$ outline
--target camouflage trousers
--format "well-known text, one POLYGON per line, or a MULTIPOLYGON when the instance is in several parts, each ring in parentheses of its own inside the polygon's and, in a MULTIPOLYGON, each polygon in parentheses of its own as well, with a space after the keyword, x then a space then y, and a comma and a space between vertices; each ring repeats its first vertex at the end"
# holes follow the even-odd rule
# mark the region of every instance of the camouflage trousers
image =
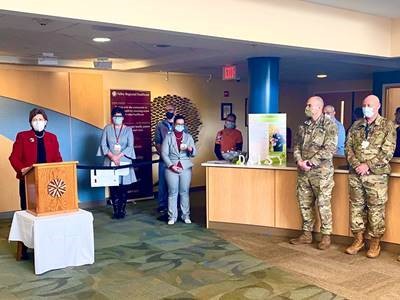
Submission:
POLYGON ((333 174, 334 174, 333 168, 327 169, 313 169, 307 172, 299 172, 297 179, 297 196, 303 221, 303 231, 313 231, 315 220, 315 206, 317 206, 319 215, 321 222, 321 233, 328 235, 332 233, 332 219, 331 202, 332 190, 334 186, 333 174))
POLYGON ((385 208, 387 200, 388 180, 388 175, 370 175, 360 176, 356 174, 349 174, 350 203, 351 213, 351 229, 353 233, 363 231, 367 228, 369 234, 373 237, 379 237, 383 235, 385 231, 385 208), (368 222, 368 227, 366 226, 368 222))

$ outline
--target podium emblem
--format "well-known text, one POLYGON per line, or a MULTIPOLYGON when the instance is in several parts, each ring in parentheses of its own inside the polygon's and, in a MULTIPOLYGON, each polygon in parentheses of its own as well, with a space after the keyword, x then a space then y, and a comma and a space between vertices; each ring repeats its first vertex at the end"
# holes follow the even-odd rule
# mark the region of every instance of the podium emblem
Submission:
POLYGON ((48 193, 51 197, 55 198, 59 198, 63 196, 66 191, 66 186, 65 182, 62 179, 56 178, 52 180, 49 183, 47 187, 48 193))

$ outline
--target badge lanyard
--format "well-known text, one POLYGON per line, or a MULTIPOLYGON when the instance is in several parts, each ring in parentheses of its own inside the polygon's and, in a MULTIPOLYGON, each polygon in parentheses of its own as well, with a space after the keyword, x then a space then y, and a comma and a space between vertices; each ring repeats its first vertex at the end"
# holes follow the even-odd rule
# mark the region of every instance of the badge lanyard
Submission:
POLYGON ((115 137, 116 137, 116 144, 119 145, 119 138, 121 134, 123 128, 123 124, 121 127, 119 131, 118 135, 117 135, 115 127, 115 125, 113 125, 115 137))
POLYGON ((172 129, 172 125, 168 122, 167 121, 168 133, 171 133, 173 128, 172 129))
POLYGON ((368 123, 365 128, 365 139, 367 142, 368 138, 368 137, 370 129, 368 123))
POLYGON ((368 138, 369 133, 370 129, 368 125, 368 123, 365 128, 365 140, 361 142, 363 143, 361 145, 362 149, 367 149, 369 145, 368 138))

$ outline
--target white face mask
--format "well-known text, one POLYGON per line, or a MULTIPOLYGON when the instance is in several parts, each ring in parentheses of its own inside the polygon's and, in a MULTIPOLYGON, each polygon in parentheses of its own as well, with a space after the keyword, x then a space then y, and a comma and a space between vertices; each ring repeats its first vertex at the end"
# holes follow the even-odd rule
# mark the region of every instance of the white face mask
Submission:
POLYGON ((370 118, 374 115, 374 111, 372 107, 365 106, 367 107, 362 107, 363 113, 366 118, 370 118))
POLYGON ((183 132, 184 130, 184 125, 178 124, 179 125, 175 125, 174 129, 178 132, 183 132))
POLYGON ((45 120, 33 120, 31 123, 32 127, 35 131, 39 132, 43 131, 47 123, 47 121, 45 120))
POLYGON ((123 123, 124 117, 120 116, 115 116, 114 118, 113 116, 113 121, 115 125, 121 125, 123 123))

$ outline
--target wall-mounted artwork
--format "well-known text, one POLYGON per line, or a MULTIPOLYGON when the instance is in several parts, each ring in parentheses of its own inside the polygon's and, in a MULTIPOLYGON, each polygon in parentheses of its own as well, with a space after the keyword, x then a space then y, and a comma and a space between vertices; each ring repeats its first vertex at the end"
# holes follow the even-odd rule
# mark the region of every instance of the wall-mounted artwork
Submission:
POLYGON ((185 116, 185 124, 189 132, 192 136, 195 142, 197 142, 199 138, 200 129, 202 124, 201 120, 200 113, 195 104, 189 99, 185 97, 181 97, 176 95, 167 95, 154 98, 151 104, 151 127, 152 139, 154 142, 155 128, 159 121, 165 119, 165 108, 167 104, 173 104, 176 108, 176 113, 185 116))
POLYGON ((225 120, 227 116, 228 115, 232 113, 232 103, 221 103, 221 120, 225 120))

